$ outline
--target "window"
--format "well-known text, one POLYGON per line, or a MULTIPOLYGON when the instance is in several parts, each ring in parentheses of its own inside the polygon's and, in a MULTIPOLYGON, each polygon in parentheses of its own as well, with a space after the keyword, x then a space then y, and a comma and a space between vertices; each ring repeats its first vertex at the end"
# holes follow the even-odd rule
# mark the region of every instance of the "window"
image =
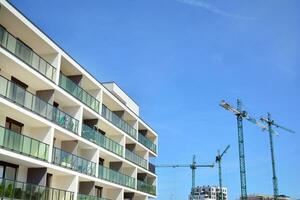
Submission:
POLYGON ((98 129, 98 132, 105 136, 106 133, 100 129, 98 129))
POLYGON ((53 104, 54 107, 57 108, 59 107, 59 104, 58 103, 54 101, 53 104))
POLYGON ((104 188, 97 186, 95 186, 95 193, 96 197, 97 197, 101 198, 102 196, 102 189, 104 188))
POLYGON ((4 175, 5 179, 14 180, 15 180, 16 172, 16 168, 8 166, 6 166, 5 169, 5 177, 4 175))
POLYGON ((18 103, 22 105, 24 104, 25 98, 25 93, 28 86, 26 84, 12 76, 11 78, 11 82, 13 83, 11 86, 10 94, 12 99, 13 100, 18 103))
POLYGON ((4 162, 1 162, 0 160, 0 178, 2 178, 12 180, 16 180, 17 167, 19 166, 12 164, 4 162))
POLYGON ((104 163, 104 159, 100 158, 99 159, 99 165, 102 165, 103 167, 104 163))
POLYGON ((11 130, 15 132, 19 133, 23 132, 22 131, 23 126, 25 125, 17 121, 7 117, 6 120, 5 128, 11 130))
POLYGON ((25 89, 25 91, 28 87, 28 85, 18 79, 13 76, 11 78, 11 82, 12 82, 21 87, 25 89))
POLYGON ((7 117, 6 119, 5 128, 6 128, 4 137, 4 141, 3 141, 7 148, 13 149, 13 150, 17 151, 21 151, 23 140, 22 142, 22 137, 18 134, 21 134, 23 126, 23 124, 12 119, 7 117))
POLYGON ((54 120, 59 122, 60 121, 59 116, 58 107, 59 109, 59 103, 58 103, 54 101, 53 103, 53 107, 56 109, 53 109, 53 114, 52 112, 53 116, 52 116, 54 120))
POLYGON ((52 177, 53 175, 49 173, 47 173, 46 178, 46 187, 51 187, 52 179, 52 177))

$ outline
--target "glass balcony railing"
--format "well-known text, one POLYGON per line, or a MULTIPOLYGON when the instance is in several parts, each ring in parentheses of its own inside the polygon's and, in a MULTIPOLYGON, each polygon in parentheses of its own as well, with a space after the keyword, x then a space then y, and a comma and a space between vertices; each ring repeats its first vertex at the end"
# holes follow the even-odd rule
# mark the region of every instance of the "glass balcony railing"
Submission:
POLYGON ((138 180, 137 181, 137 190, 148 193, 152 195, 156 195, 156 186, 152 185, 142 181, 138 180))
POLYGON ((119 172, 108 168, 101 165, 99 165, 98 172, 98 177, 101 179, 107 180, 107 181, 111 182, 128 187, 133 188, 135 188, 135 179, 127 175, 123 174, 119 172))
POLYGON ((92 176, 96 176, 96 163, 90 161, 73 154, 54 147, 53 149, 52 156, 52 163, 67 168, 92 176))
POLYGON ((59 109, 41 99, 23 88, 1 76, 0 77, 0 96, 1 96, 19 105, 20 106, 25 108, 43 117, 72 132, 77 134, 78 130, 78 121, 59 109))
POLYGON ((147 164, 148 166, 147 160, 146 160, 135 153, 127 149, 125 149, 125 158, 130 161, 136 164, 145 169, 147 169, 147 164))
POLYGON ((137 132, 138 131, 134 128, 129 124, 125 121, 110 110, 103 104, 102 105, 102 117, 103 117, 122 130, 135 139, 136 139, 137 132))
POLYGON ((60 72, 59 86, 62 88, 74 97, 83 103, 90 108, 98 113, 100 113, 100 103, 96 98, 91 95, 78 85, 76 84, 70 79, 61 73, 60 72))
POLYGON ((48 157, 48 153, 49 145, 46 144, 37 140, 21 134, 10 130, 0 126, 0 147, 6 149, 28 156, 36 158, 42 160, 47 161, 48 157))
POLYGON ((53 82, 55 81, 56 68, 55 68, 44 59, 34 52, 34 51, 21 41, 6 31, 6 29, 0 25, 0 46, 4 48, 24 62, 32 68, 53 82))
POLYGON ((39 200, 73 200, 74 198, 74 193, 72 192, 58 189, 42 186, 11 180, 4 179, 0 179, 0 199, 18 199, 39 200))
POLYGON ((77 200, 110 200, 108 199, 99 197, 87 195, 81 194, 77 194, 77 200))
POLYGON ((82 124, 82 137, 110 151, 122 157, 123 157, 123 146, 116 142, 103 135, 97 131, 90 127, 84 124, 82 124))
POLYGON ((156 146, 151 140, 144 136, 140 133, 138 133, 138 141, 146 147, 155 153, 156 153, 156 146))

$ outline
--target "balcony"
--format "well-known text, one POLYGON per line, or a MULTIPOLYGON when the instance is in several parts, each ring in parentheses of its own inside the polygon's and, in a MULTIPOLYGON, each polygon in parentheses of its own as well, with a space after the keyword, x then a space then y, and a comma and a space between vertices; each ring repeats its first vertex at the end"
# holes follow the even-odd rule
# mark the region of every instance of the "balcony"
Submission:
POLYGON ((154 152, 155 154, 156 152, 156 146, 151 140, 144 136, 140 133, 138 133, 138 141, 150 150, 154 152))
POLYGON ((103 179, 108 181, 114 183, 131 188, 135 188, 135 179, 131 177, 114 170, 107 168, 101 165, 99 165, 98 177, 101 179, 103 179))
POLYGON ((87 195, 82 194, 78 194, 77 196, 77 200, 110 200, 108 199, 99 197, 87 195))
POLYGON ((103 104, 102 105, 102 117, 109 121, 123 131, 127 133, 127 134, 135 139, 136 139, 137 132, 135 128, 134 128, 129 124, 125 121, 110 110, 103 104))
POLYGON ((96 172, 96 163, 90 161, 73 154, 54 147, 53 149, 52 156, 52 163, 53 163, 59 166, 63 167, 86 174, 91 176, 95 176, 96 172))
POLYGON ((90 127, 84 124, 82 124, 82 137, 98 145, 99 146, 104 148, 122 157, 123 157, 123 146, 116 142, 103 135, 97 131, 90 127))
POLYGON ((100 113, 100 102, 94 97, 87 92, 82 88, 67 77, 61 73, 60 72, 59 86, 66 91, 71 95, 93 110, 98 113, 100 113))
POLYGON ((0 147, 11 151, 31 157, 39 159, 45 161, 47 161, 48 157, 48 153, 49 145, 46 144, 37 140, 21 134, 19 133, 14 132, 1 126, 0 127, 0 147))
POLYGON ((147 169, 147 164, 148 166, 147 160, 146 160, 135 153, 127 149, 125 149, 125 158, 130 161, 136 164, 145 169, 147 169))
POLYGON ((27 199, 36 200, 40 199, 49 200, 73 200, 74 198, 74 193, 72 192, 58 189, 42 186, 16 181, 4 179, 0 179, 0 198, 3 199, 27 199))
POLYGON ((20 106, 29 110, 36 114, 37 114, 47 119, 68 130, 72 132, 77 134, 78 130, 78 121, 59 109, 44 101, 38 97, 31 93, 27 91, 23 88, 12 82, 0 75, 0 96, 1 96, 15 103, 20 106))
POLYGON ((54 67, 41 57, 25 44, 21 41, 6 31, 6 29, 0 25, 0 46, 8 51, 15 56, 21 60, 33 69, 40 73, 41 74, 45 77, 53 82, 55 81, 56 68, 54 67))
POLYGON ((152 195, 156 195, 156 186, 152 185, 142 181, 138 180, 137 181, 137 190, 144 192, 145 192, 152 195))

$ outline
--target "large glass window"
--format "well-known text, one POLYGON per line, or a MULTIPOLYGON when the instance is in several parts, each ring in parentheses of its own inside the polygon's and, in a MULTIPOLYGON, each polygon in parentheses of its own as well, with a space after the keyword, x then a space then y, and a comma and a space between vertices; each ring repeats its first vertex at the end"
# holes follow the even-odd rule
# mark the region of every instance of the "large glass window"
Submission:
POLYGON ((0 178, 2 178, 10 180, 16 180, 17 166, 14 165, 9 163, 4 162, 0 162, 0 178))
POLYGON ((5 179, 14 180, 15 180, 16 176, 15 178, 16 174, 16 168, 8 166, 6 166, 5 169, 5 179))

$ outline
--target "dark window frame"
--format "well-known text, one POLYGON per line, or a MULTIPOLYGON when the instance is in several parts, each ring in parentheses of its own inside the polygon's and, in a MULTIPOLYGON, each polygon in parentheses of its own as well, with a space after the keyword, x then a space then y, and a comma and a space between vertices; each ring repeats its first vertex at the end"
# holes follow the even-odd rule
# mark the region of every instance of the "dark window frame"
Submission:
POLYGON ((95 196, 99 198, 102 198, 103 188, 104 187, 96 186, 95 187, 95 196))
POLYGON ((16 78, 17 77, 11 76, 11 82, 12 82, 25 89, 25 91, 28 87, 28 85, 16 78))
POLYGON ((13 124, 20 127, 20 132, 19 132, 21 135, 24 125, 24 124, 11 118, 7 117, 6 116, 5 127, 7 129, 12 130, 11 128, 12 124, 13 124), (7 124, 9 124, 8 128, 7 125, 7 124))
POLYGON ((11 163, 3 162, 5 161, 0 161, 0 166, 3 166, 4 167, 3 172, 3 179, 5 179, 6 166, 7 167, 15 168, 15 176, 14 174, 15 180, 17 179, 17 175, 19 167, 20 166, 11 163))

